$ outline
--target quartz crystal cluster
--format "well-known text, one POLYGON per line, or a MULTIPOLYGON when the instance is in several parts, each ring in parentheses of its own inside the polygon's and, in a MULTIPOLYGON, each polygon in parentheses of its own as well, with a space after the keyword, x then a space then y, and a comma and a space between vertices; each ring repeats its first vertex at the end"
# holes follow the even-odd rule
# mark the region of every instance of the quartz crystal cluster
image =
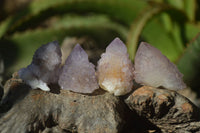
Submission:
POLYGON ((79 44, 76 45, 71 53, 66 60, 64 66, 61 66, 61 50, 59 46, 58 42, 54 41, 42 46, 38 49, 36 51, 33 57, 32 63, 28 66, 19 70, 19 77, 25 81, 29 85, 34 89, 39 88, 45 91, 49 91, 51 89, 47 86, 52 83, 59 84, 62 89, 69 90, 74 92, 83 93, 91 93, 100 87, 105 90, 117 96, 124 95, 130 92, 133 88, 133 80, 135 79, 136 82, 145 85, 156 87, 162 86, 162 87, 175 90, 185 88, 186 86, 182 80, 182 74, 178 70, 174 64, 172 63, 157 49, 144 42, 141 43, 136 54, 134 67, 129 58, 125 44, 118 38, 115 38, 108 46, 106 49, 106 52, 101 55, 101 59, 98 61, 97 70, 95 74, 95 66, 89 62, 87 53, 85 52, 79 44))
POLYGON ((98 80, 100 87, 112 93, 117 96, 126 94, 132 90, 133 84, 133 65, 129 58, 129 56, 127 52, 127 49, 123 42, 118 38, 116 38, 110 43, 106 49, 106 52, 101 55, 101 59, 99 60, 97 68, 97 72, 98 80))
POLYGON ((61 60, 61 51, 59 45, 57 41, 54 41, 42 46, 38 49, 36 51, 33 57, 32 63, 26 68, 24 68, 20 69, 18 73, 20 78, 22 79, 34 89, 39 88, 45 91, 49 91, 50 90, 48 86, 48 84, 52 83, 56 83, 58 81, 60 68, 61 60))
POLYGON ((60 77, 58 82, 62 89, 70 90, 75 92, 84 93, 91 93, 95 90, 99 88, 95 74, 95 66, 91 63, 89 62, 87 53, 85 52, 79 44, 77 44, 68 57, 63 67, 62 72, 60 75, 60 77))
POLYGON ((157 87, 161 86, 168 89, 176 90, 186 88, 186 86, 182 80, 183 75, 181 74, 175 65, 168 60, 166 56, 162 55, 162 53, 157 49, 148 44, 149 43, 142 42, 139 47, 136 53, 135 60, 135 72, 134 70, 135 80, 136 82, 141 84, 150 86, 157 87))

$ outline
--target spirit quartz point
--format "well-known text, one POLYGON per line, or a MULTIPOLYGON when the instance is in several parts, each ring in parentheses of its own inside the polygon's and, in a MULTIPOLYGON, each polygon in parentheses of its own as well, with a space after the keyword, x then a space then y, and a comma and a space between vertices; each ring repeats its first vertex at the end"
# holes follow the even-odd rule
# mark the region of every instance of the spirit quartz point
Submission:
POLYGON ((173 90, 177 90, 181 89, 186 88, 186 86, 182 79, 183 75, 182 75, 174 64, 168 60, 166 56, 165 56, 157 49, 145 42, 141 42, 141 43, 136 53, 135 60, 135 69, 134 74, 136 82, 141 84, 150 86, 154 87, 158 87, 161 86, 165 88, 173 90))
POLYGON ((89 62, 87 53, 85 52, 79 44, 77 44, 74 48, 71 53, 68 57, 66 61, 61 74, 58 82, 62 89, 69 90, 74 92, 83 93, 91 93, 95 90, 99 88, 95 74, 95 67, 93 64, 89 62))
POLYGON ((129 56, 127 52, 127 49, 125 45, 119 38, 116 38, 107 46, 106 51, 106 52, 101 55, 101 59, 98 62, 97 71, 98 81, 101 88, 108 91, 108 92, 112 93, 116 96, 124 95, 131 91, 133 86, 133 65, 129 58, 129 56))
POLYGON ((32 63, 28 66, 25 68, 20 69, 18 73, 20 78, 22 79, 29 85, 34 89, 39 88, 45 91, 50 91, 48 84, 53 83, 57 83, 58 79, 59 71, 60 71, 61 57, 62 56, 61 51, 59 45, 57 41, 53 41, 44 45, 37 49, 33 57, 32 63))

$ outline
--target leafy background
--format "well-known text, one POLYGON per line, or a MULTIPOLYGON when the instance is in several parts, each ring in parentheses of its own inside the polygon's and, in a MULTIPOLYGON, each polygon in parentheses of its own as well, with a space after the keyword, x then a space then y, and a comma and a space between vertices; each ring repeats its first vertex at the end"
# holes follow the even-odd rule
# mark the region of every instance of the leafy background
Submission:
POLYGON ((157 48, 173 62, 176 63, 179 69, 184 75, 184 80, 187 84, 190 87, 200 95, 200 58, 200 35, 198 35, 200 28, 200 17, 198 13, 200 10, 200 1, 196 0, 1 0, 0 4, 0 74, 4 76, 4 81, 11 76, 12 73, 30 64, 33 53, 41 45, 54 40, 58 40, 62 45, 66 38, 89 38, 88 43, 92 41, 95 46, 92 46, 91 49, 105 49, 106 45, 117 36, 121 38, 127 45, 131 60, 134 61, 135 53, 139 43, 142 41, 146 41, 157 48))

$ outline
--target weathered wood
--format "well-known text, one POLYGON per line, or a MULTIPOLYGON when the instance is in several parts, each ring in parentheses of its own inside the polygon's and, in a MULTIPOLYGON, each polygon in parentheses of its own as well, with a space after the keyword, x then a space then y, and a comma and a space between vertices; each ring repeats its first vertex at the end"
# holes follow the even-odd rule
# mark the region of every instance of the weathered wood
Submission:
POLYGON ((199 108, 198 108, 186 98, 183 96, 174 91, 169 90, 165 89, 153 88, 154 87, 143 86, 130 95, 125 101, 130 108, 134 111, 136 111, 138 115, 147 119, 155 125, 160 128, 162 132, 191 132, 200 131, 200 112, 199 108))
POLYGON ((40 90, 30 90, 29 86, 25 85, 17 79, 11 79, 6 85, 9 89, 7 95, 2 102, 1 108, 0 129, 0 133, 5 133, 12 132, 10 133, 41 132, 45 132, 51 129, 56 131, 53 132, 64 132, 101 133, 102 131, 108 133, 114 133, 122 130, 122 128, 125 122, 123 119, 124 112, 123 114, 125 103, 121 102, 119 98, 107 93, 96 95, 91 96, 79 94, 64 90, 59 90, 58 88, 54 88, 54 92, 47 92, 40 90))
POLYGON ((86 133, 100 133, 104 132, 109 133, 119 133, 124 132, 128 133, 147 132, 195 132, 200 131, 200 112, 198 108, 186 98, 174 91, 144 86, 136 90, 127 97, 116 97, 106 92, 102 91, 96 92, 92 95, 85 95, 64 90, 60 90, 58 86, 50 86, 52 90, 51 92, 47 92, 37 89, 38 90, 33 90, 28 86, 23 83, 21 79, 13 78, 8 80, 4 87, 4 94, 0 108, 0 132, 3 133, 11 132, 15 133, 32 132, 37 133, 39 132, 44 133, 48 133, 52 132, 57 133, 69 133, 73 132, 86 133))

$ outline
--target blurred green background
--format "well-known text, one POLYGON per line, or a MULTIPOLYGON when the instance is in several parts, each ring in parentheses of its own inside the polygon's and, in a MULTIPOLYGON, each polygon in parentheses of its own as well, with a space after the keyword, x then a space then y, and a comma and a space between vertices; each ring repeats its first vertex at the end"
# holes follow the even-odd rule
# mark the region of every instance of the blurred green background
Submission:
POLYGON ((184 75, 184 80, 187 84, 187 85, 200 94, 200 35, 198 35, 200 28, 200 1, 196 0, 0 0, 0 71, 1 77, 4 77, 4 81, 10 77, 12 73, 30 64, 34 51, 41 45, 54 40, 58 40, 62 46, 64 42, 75 39, 78 42, 87 44, 85 47, 96 52, 91 53, 94 57, 97 50, 101 51, 116 37, 121 38, 127 45, 131 60, 134 61, 135 52, 140 42, 145 41, 156 47, 173 62, 176 63, 179 69, 184 75))

